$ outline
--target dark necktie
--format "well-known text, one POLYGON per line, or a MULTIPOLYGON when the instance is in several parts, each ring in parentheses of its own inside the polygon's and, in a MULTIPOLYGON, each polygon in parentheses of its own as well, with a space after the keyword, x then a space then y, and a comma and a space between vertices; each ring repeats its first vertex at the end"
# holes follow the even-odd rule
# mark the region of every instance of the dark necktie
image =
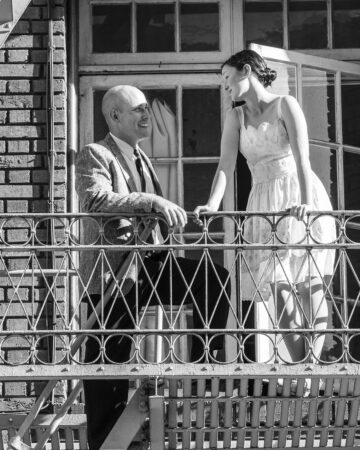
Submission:
POLYGON ((144 175, 142 160, 141 156, 138 149, 136 148, 134 148, 135 163, 141 182, 141 190, 142 192, 146 192, 146 183, 144 175))

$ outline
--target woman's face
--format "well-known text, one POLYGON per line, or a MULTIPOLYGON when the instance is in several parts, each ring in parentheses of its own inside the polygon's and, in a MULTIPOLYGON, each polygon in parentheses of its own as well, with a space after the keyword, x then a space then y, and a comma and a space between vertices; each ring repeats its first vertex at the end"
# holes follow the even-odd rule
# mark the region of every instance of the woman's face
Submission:
POLYGON ((231 97, 232 101, 239 100, 244 93, 247 89, 245 81, 249 77, 244 73, 245 69, 239 70, 232 66, 225 65, 222 70, 222 75, 224 82, 225 90, 227 90, 231 97))

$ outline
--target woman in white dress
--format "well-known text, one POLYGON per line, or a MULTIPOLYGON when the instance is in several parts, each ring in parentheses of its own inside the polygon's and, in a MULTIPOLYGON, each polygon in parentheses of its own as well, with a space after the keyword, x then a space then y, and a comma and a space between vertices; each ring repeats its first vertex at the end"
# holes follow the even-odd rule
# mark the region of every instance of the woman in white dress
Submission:
MULTIPOLYGON (((221 143, 221 155, 208 201, 194 210, 195 215, 218 210, 228 182, 233 174, 239 149, 246 159, 252 175, 252 186, 247 205, 247 211, 277 212, 289 210, 290 215, 278 222, 276 233, 277 242, 298 243, 305 235, 305 225, 309 211, 321 210, 330 211, 332 207, 324 186, 312 170, 310 164, 307 126, 304 115, 296 99, 289 95, 281 96, 273 94, 266 89, 276 78, 276 72, 268 67, 262 57, 252 50, 244 50, 230 57, 222 66, 222 75, 226 89, 234 102, 244 101, 243 106, 233 108, 226 116, 221 143)), ((324 293, 324 278, 332 274, 334 261, 334 250, 312 250, 313 259, 304 250, 284 249, 275 253, 261 250, 248 250, 243 253, 252 274, 242 274, 241 290, 248 299, 265 301, 272 295, 275 300, 279 329, 311 328, 320 331, 327 328, 328 308, 324 293)), ((256 216, 244 224, 244 240, 253 243, 264 243, 269 235, 269 227, 263 218, 256 216)), ((325 215, 314 221, 310 234, 316 241, 326 243, 334 241, 336 232, 333 220, 325 215)), ((303 360, 308 349, 304 348, 304 340, 295 332, 283 339, 288 354, 284 361, 295 362, 303 360)), ((315 362, 319 359, 324 343, 325 335, 320 333, 314 338, 310 360, 315 362)))

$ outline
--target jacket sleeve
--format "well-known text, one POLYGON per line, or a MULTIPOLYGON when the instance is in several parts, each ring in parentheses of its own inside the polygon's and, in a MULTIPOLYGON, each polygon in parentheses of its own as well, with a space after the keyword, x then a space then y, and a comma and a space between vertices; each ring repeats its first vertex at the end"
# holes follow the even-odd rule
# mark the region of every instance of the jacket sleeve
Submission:
POLYGON ((100 145, 96 144, 86 146, 81 150, 77 157, 76 164, 76 190, 78 194, 83 211, 90 212, 130 213, 137 212, 151 212, 154 194, 138 192, 126 193, 125 194, 114 192, 113 181, 113 176, 111 168, 113 161, 107 155, 108 150, 100 145))

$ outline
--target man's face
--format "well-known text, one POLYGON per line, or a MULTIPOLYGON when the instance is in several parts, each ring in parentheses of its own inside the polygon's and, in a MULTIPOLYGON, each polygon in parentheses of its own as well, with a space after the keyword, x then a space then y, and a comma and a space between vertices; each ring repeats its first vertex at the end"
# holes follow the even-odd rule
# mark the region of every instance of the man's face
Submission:
POLYGON ((119 114, 119 137, 131 145, 134 146, 140 141, 150 136, 151 132, 151 122, 149 106, 144 95, 141 91, 135 89, 126 93, 121 102, 119 114))

